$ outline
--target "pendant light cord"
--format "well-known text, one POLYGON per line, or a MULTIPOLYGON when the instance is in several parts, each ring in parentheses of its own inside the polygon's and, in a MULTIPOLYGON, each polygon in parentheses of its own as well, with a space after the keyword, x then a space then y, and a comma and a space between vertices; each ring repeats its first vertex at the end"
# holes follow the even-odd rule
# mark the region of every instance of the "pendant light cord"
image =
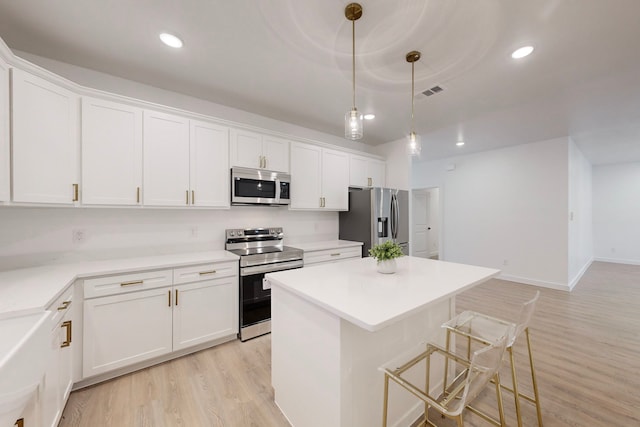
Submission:
POLYGON ((352 20, 352 69, 353 91, 353 107, 355 110, 355 93, 356 89, 355 74, 355 20, 356 19, 352 20))
POLYGON ((414 89, 414 80, 415 82, 414 75, 414 71, 415 61, 411 63, 412 65, 412 100, 411 121, 411 132, 415 134, 414 125, 414 94, 415 90, 414 89))

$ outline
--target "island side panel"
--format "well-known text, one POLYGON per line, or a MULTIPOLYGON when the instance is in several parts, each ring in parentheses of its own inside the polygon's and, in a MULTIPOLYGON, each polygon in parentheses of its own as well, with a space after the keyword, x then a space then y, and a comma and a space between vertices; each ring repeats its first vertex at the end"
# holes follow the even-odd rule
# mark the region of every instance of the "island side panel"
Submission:
MULTIPOLYGON (((445 333, 441 327, 442 323, 450 319, 455 313, 455 296, 449 299, 432 304, 419 312, 375 332, 367 331, 345 320, 341 320, 342 396, 342 410, 340 426, 360 427, 381 425, 382 415, 384 376, 379 367, 394 359, 423 342, 432 342, 445 346, 445 333)), ((389 402, 389 426, 410 426, 423 412, 423 402, 391 382, 389 402)), ((442 385, 444 365, 432 367, 432 374, 437 373, 431 382, 431 392, 438 395, 442 385)), ((424 374, 417 374, 423 382, 424 374)))
POLYGON ((340 405, 341 401, 340 386, 340 318, 317 306, 291 293, 272 281, 272 332, 271 336, 272 348, 272 384, 274 388, 276 403, 293 427, 315 427, 340 426, 340 405))

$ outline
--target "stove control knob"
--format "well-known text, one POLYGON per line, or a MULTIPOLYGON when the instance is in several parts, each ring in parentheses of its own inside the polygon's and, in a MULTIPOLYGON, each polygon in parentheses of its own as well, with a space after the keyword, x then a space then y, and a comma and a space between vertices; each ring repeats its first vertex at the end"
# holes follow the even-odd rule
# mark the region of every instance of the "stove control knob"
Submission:
POLYGON ((229 234, 231 237, 235 236, 235 232, 234 231, 230 231, 229 234))
POLYGON ((242 236, 243 235, 243 231, 242 230, 238 230, 237 234, 238 236, 242 236))

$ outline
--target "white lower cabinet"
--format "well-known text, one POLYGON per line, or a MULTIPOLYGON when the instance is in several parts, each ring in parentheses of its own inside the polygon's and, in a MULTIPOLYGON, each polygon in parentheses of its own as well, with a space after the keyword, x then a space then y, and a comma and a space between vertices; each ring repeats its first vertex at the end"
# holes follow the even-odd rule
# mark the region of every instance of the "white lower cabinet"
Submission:
POLYGON ((142 272, 85 280, 83 359, 83 377, 87 378, 220 338, 236 335, 238 326, 238 261, 232 262, 215 263, 151 272, 142 272))
POLYGON ((238 289, 237 276, 174 286, 175 302, 173 313, 173 351, 178 350, 237 333, 238 323, 238 305, 232 302, 237 301, 238 289))
POLYGON ((305 250, 303 255, 304 265, 305 266, 333 263, 355 258, 361 258, 362 251, 361 246, 346 247, 342 246, 342 247, 331 248, 319 250, 305 250))
MULTIPOLYGON (((41 424, 32 424, 47 427, 53 427, 57 426, 66 402, 73 384, 73 346, 77 343, 73 343, 73 323, 75 318, 72 306, 73 300, 73 285, 63 295, 60 299, 49 308, 54 314, 52 320, 52 328, 50 336, 49 356, 46 371, 39 391, 40 399, 41 424)), ((29 426, 25 419, 25 426, 29 426)))
POLYGON ((109 371, 171 352, 172 344, 172 300, 171 289, 162 288, 85 300, 84 307, 83 376, 88 377, 109 371))

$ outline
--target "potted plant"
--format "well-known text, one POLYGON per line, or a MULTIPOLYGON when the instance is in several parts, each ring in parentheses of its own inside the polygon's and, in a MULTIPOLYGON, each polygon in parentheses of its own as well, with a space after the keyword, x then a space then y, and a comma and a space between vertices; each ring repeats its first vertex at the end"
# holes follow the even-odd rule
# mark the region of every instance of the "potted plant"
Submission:
POLYGON ((369 255, 376 259, 378 272, 386 274, 396 273, 396 258, 403 256, 402 248, 396 243, 390 240, 388 240, 381 244, 375 245, 369 250, 369 255))

